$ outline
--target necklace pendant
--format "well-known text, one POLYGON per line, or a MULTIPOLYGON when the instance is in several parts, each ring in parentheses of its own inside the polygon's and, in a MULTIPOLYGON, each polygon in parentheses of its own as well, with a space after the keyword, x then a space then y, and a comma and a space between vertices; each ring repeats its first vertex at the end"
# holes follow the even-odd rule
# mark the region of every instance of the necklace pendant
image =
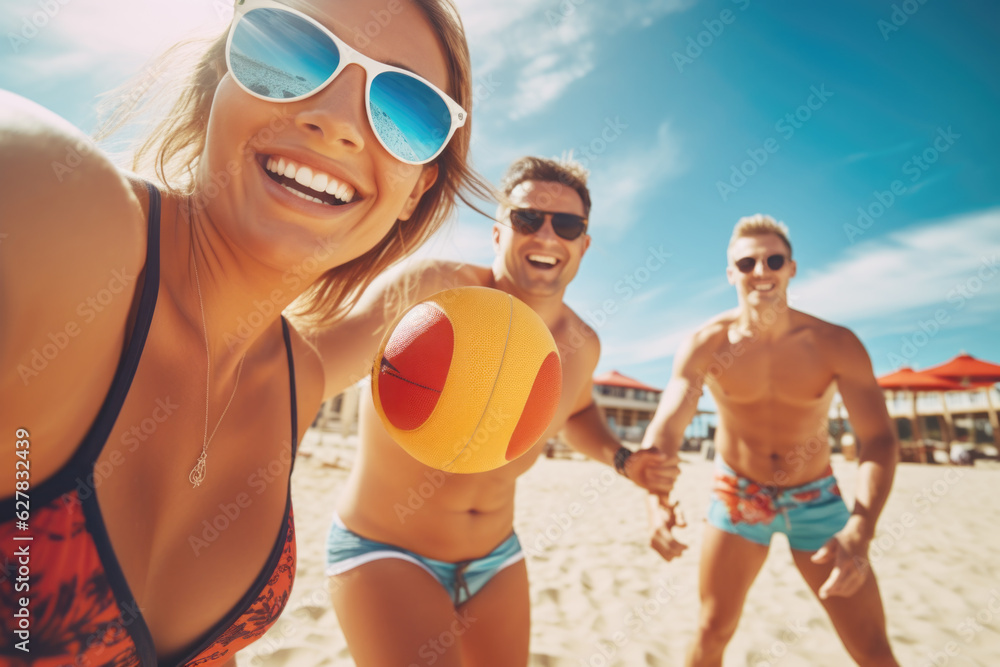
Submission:
POLYGON ((200 455, 196 464, 189 475, 189 480, 192 484, 193 488, 197 488, 204 480, 206 476, 207 465, 206 461, 207 457, 205 451, 200 455))

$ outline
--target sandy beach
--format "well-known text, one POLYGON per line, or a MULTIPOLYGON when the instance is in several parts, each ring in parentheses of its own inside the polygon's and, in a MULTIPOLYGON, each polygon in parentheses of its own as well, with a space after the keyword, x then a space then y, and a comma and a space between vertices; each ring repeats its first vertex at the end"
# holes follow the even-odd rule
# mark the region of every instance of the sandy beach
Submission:
MULTIPOLYGON (((515 526, 527 554, 532 604, 531 667, 662 667, 682 664, 684 651, 696 627, 698 560, 712 464, 695 455, 686 455, 676 490, 690 526, 679 533, 690 548, 681 558, 667 564, 646 546, 644 493, 603 466, 591 461, 541 459, 519 482, 515 526)), ((890 638, 901 665, 1000 666, 1000 529, 1000 465, 970 468, 901 464, 871 554, 886 608, 890 638)), ((345 482, 356 438, 309 431, 292 481, 299 561, 294 591, 282 617, 265 638, 238 655, 239 667, 347 667, 353 664, 325 590, 323 547, 333 504, 345 482)), ((824 612, 795 569, 784 536, 777 536, 761 573, 749 593, 743 618, 725 657, 724 666, 839 667, 852 664, 824 612)), ((857 465, 835 457, 833 467, 850 507, 856 480, 857 465)))

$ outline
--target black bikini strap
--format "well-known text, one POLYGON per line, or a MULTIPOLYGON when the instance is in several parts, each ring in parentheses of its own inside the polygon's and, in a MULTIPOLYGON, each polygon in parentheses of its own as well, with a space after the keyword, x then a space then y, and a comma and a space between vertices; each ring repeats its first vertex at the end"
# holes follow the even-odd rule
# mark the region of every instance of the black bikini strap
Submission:
POLYGON ((120 359, 109 391, 101 408, 74 459, 89 469, 100 455, 121 410, 134 378, 150 328, 158 296, 160 260, 160 230, 161 198, 158 190, 153 184, 146 182, 149 196, 147 226, 148 230, 147 249, 143 285, 131 336, 120 359))
POLYGON ((295 373, 293 355, 289 327, 285 317, 281 316, 282 327, 288 362, 290 383, 291 411, 292 439, 292 467, 294 467, 294 461, 297 450, 298 440, 297 405, 295 373))

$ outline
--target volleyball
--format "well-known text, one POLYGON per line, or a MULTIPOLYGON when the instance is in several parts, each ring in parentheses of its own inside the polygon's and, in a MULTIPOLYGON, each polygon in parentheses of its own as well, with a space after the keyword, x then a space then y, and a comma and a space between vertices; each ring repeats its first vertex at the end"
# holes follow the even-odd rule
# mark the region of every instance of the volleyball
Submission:
POLYGON ((546 325, 530 307, 503 291, 482 287, 462 287, 441 292, 410 308, 387 330, 372 368, 372 395, 376 411, 389 434, 406 452, 425 465, 455 473, 474 473, 497 469, 528 451, 544 433, 555 414, 561 393, 561 365, 556 345, 546 325))

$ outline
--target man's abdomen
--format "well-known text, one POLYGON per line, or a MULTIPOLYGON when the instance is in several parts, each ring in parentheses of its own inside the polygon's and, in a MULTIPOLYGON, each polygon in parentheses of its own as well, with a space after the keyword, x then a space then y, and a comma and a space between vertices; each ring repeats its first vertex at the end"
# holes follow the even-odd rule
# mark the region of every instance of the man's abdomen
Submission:
MULTIPOLYGON (((465 475, 445 472, 423 465, 411 457, 388 436, 371 407, 363 402, 360 417, 359 450, 355 465, 337 508, 342 520, 350 529, 367 538, 396 545, 437 560, 458 561, 479 557, 489 552, 510 535, 512 528, 516 478, 530 465, 529 461, 520 461, 491 472, 465 475)), ((524 456, 534 458, 536 454, 529 452, 524 456)))
POLYGON ((797 405, 772 401, 762 404, 724 405, 720 401, 720 423, 716 437, 716 450, 730 466, 740 474, 764 484, 772 484, 779 487, 796 486, 820 478, 829 462, 828 401, 811 401, 809 405, 797 405))

